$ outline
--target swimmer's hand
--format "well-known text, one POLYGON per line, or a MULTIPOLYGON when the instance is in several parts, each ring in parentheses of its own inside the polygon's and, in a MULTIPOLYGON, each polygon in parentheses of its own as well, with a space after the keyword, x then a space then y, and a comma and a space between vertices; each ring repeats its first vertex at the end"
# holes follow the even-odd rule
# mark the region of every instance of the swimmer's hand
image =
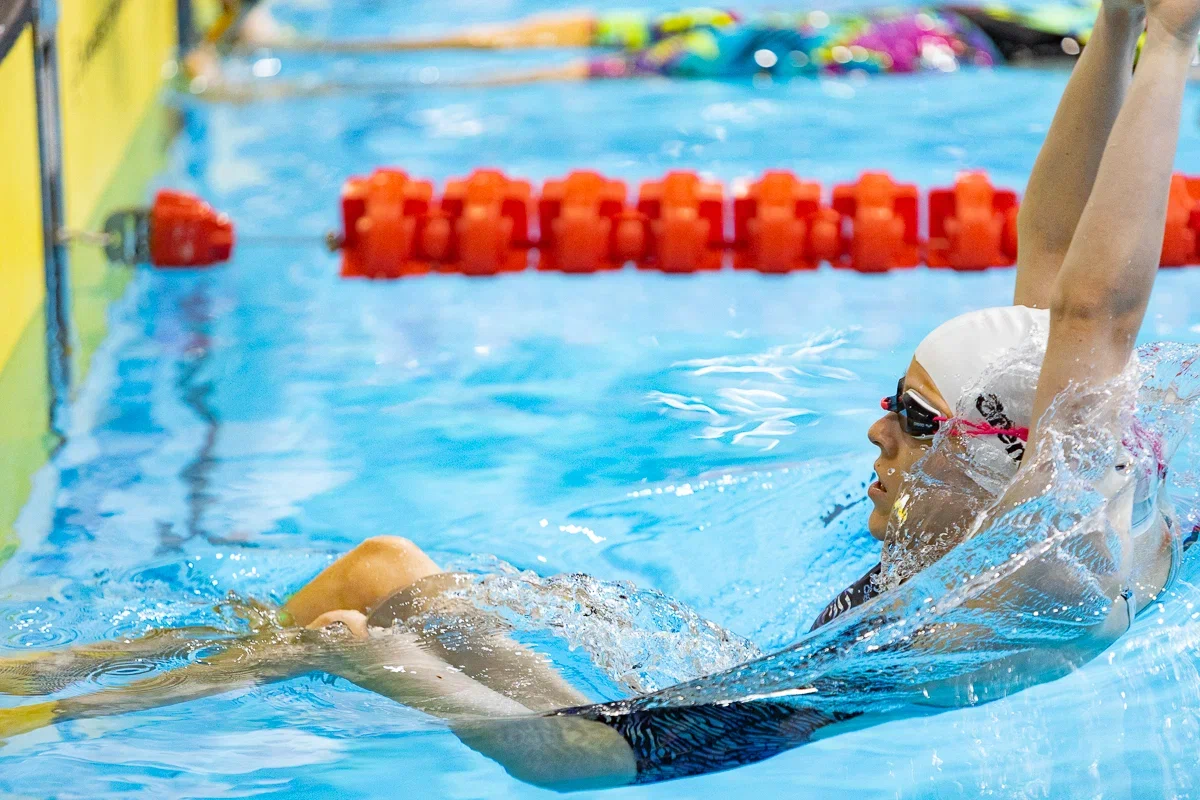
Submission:
POLYGON ((0 709, 0 742, 53 724, 55 720, 55 701, 30 704, 11 708, 0 709))
POLYGON ((317 630, 334 637, 341 637, 345 636, 358 640, 366 640, 368 636, 367 616, 355 610, 338 610, 324 613, 318 617, 306 627, 310 630, 317 630))
POLYGON ((1195 49, 1197 37, 1200 33, 1200 0, 1146 0, 1145 4, 1149 23, 1147 28, 1152 31, 1156 27, 1173 36, 1190 48, 1195 49))

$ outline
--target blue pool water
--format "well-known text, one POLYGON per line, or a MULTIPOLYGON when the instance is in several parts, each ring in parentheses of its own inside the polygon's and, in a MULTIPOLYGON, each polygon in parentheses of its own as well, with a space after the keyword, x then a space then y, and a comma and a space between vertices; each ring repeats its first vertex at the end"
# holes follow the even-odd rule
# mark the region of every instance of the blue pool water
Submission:
MULTIPOLYGON (((921 270, 883 277, 825 271, 779 278, 729 272, 684 278, 628 271, 583 278, 527 273, 489 281, 442 277, 391 283, 345 282, 319 247, 245 248, 229 268, 201 273, 138 272, 72 411, 69 443, 43 471, 20 521, 21 549, 0 571, 0 656, 186 624, 237 624, 219 604, 228 592, 280 602, 339 554, 371 535, 403 534, 448 563, 485 553, 543 576, 579 571, 668 593, 765 650, 792 642, 829 598, 877 558, 860 501, 874 456, 864 431, 925 332, 958 312, 1010 300, 1012 273, 961 275, 921 270)), ((386 163, 438 181, 489 164, 536 181, 583 165, 634 181, 676 168, 700 169, 728 183, 779 166, 831 183, 877 167, 927 187, 948 183, 960 168, 987 168, 999 184, 1023 186, 1066 77, 1060 72, 1005 70, 945 76, 774 84, 640 82, 357 95, 237 107, 182 100, 185 125, 160 184, 195 190, 234 216, 243 232, 320 234, 334 225, 341 181, 386 163)), ((751 768, 623 793, 628 797, 904 797, 1190 797, 1199 781, 1200 683, 1194 588, 1185 584, 1103 658, 1073 676, 986 707, 893 724, 809 746, 751 768)), ((522 798, 547 794, 516 782, 423 716, 340 681, 315 676, 159 711, 73 723, 14 739, 0 750, 0 792, 24 796, 244 797, 248 796, 522 798)), ((499 19, 546 8, 533 2, 421 8, 329 0, 288 5, 288 20, 335 36, 433 27, 440 18, 499 19)), ((285 58, 282 75, 404 76, 429 65, 449 73, 550 60, 551 55, 444 54, 372 59, 285 58)), ((1200 272, 1164 272, 1142 338, 1200 342, 1200 272)), ((1200 95, 1189 93, 1179 168, 1200 173, 1200 95)), ((96 675, 83 690, 129 682, 139 666, 96 675)))

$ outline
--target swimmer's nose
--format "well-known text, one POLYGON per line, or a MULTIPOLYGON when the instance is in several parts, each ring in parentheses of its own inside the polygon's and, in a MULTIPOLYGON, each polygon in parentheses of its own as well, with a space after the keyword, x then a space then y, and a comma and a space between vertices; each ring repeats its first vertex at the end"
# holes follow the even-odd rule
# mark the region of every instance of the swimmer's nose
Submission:
POLYGON ((889 432, 887 427, 889 419, 892 415, 888 415, 877 420, 869 429, 867 433, 869 441, 880 450, 883 455, 888 456, 893 455, 895 450, 895 437, 889 436, 889 432))

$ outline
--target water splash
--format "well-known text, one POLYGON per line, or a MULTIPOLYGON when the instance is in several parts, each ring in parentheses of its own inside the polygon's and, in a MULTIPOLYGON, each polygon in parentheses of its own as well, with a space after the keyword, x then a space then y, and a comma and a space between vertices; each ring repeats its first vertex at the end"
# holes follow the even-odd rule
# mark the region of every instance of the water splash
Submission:
MULTIPOLYGON (((533 631, 549 631, 562 638, 572 650, 583 649, 594 665, 627 691, 639 693, 651 692, 762 656, 760 650, 751 642, 707 620, 685 604, 653 590, 641 589, 626 581, 606 581, 582 574, 560 575, 544 578, 531 571, 522 571, 496 558, 479 557, 454 565, 472 572, 475 579, 457 585, 449 594, 491 614, 474 620, 471 633, 476 639, 491 632, 520 634, 533 631)), ((426 636, 458 630, 462 620, 437 618, 437 612, 405 620, 406 627, 421 628, 426 636)))
MULTIPOLYGON (((1129 581, 1131 546, 1126 532, 1137 469, 1118 469, 1131 452, 1140 461, 1148 455, 1129 445, 1137 428, 1149 432, 1168 456, 1190 429, 1200 403, 1199 350, 1179 345, 1157 345, 1141 349, 1137 362, 1120 378, 1104 385, 1076 387, 1064 394, 1041 421, 1045 444, 1025 464, 1018 479, 1024 490, 1021 499, 1000 501, 986 458, 949 436, 942 436, 913 474, 909 524, 933 520, 933 538, 919 537, 892 566, 902 582, 890 591, 783 650, 753 662, 637 700, 630 708, 723 702, 816 687, 802 699, 806 706, 839 713, 884 712, 902 707, 968 705, 990 701, 1028 685, 1068 674, 1105 647, 1104 619, 1124 612, 1114 599, 1129 581), (977 486, 966 511, 946 506, 963 488, 967 477, 977 486)), ((1182 575, 1193 573, 1195 556, 1185 559, 1182 575)))

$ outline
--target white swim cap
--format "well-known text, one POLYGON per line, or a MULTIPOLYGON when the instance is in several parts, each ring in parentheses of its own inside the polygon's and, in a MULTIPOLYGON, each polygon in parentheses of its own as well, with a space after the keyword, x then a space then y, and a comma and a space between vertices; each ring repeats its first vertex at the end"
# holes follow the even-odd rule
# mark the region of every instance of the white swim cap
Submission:
MULTIPOLYGON (((915 359, 927 372, 947 403, 954 409, 968 390, 974 389, 989 367, 1000 357, 1026 341, 1037 327, 1048 329, 1050 312, 1021 306, 992 308, 971 312, 948 321, 929 334, 916 350, 915 359)), ((1030 420, 1020 420, 1021 425, 1028 425, 1030 420)))
MULTIPOLYGON (((917 348, 915 359, 926 371, 956 417, 973 424, 1002 429, 1027 429, 1032 427, 1033 406, 1049 327, 1049 312, 1021 306, 1009 306, 986 309, 966 314, 951 320, 935 330, 917 348)), ((1001 474, 1023 459, 1025 448, 1022 436, 1017 434, 976 437, 971 447, 978 460, 990 461, 1001 474)))

